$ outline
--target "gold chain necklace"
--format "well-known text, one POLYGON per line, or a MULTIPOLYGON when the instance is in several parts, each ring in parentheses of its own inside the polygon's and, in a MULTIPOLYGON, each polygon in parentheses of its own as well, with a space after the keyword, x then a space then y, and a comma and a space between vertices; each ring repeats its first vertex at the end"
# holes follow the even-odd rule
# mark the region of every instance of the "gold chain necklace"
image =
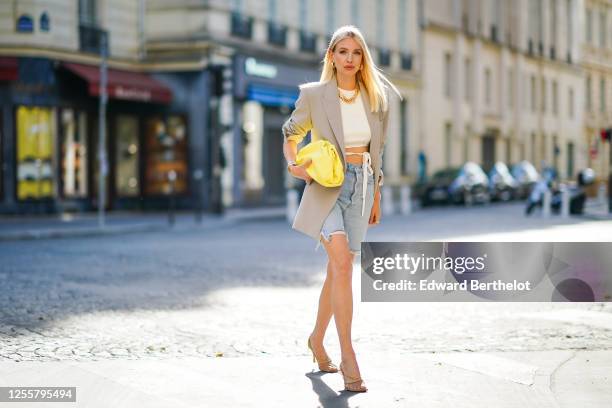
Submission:
POLYGON ((338 95, 341 100, 346 103, 349 104, 353 103, 356 99, 359 94, 359 87, 357 87, 354 95, 353 96, 348 98, 342 95, 340 91, 340 89, 338 89, 338 95))

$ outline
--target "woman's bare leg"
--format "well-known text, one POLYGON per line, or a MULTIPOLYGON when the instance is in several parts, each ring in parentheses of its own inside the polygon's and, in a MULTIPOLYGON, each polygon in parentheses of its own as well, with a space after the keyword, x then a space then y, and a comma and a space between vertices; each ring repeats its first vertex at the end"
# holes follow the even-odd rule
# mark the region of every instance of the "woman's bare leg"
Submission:
MULTIPOLYGON (((345 373, 353 377, 360 377, 359 369, 352 344, 351 331, 353 308, 352 283, 352 264, 354 255, 350 252, 346 235, 331 235, 330 242, 322 241, 327 252, 332 273, 331 288, 331 301, 334 318, 339 338, 342 358, 342 363, 345 373)), ((357 383, 357 388, 361 385, 357 383)))
POLYGON ((315 326, 311 335, 311 340, 312 346, 316 355, 322 358, 328 358, 323 345, 324 336, 330 321, 333 314, 331 301, 332 297, 331 288, 332 279, 331 262, 328 261, 327 266, 327 273, 321 292, 319 299, 318 310, 315 326))

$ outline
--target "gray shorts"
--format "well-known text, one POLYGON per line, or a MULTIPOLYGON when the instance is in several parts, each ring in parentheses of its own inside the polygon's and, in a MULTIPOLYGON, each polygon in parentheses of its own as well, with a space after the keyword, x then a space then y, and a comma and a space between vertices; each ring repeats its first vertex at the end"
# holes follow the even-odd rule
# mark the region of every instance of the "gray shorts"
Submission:
POLYGON ((321 239, 325 239, 329 243, 332 234, 346 234, 350 251, 356 255, 360 253, 361 243, 365 238, 368 226, 368 222, 373 204, 374 200, 374 178, 371 172, 366 171, 367 183, 365 198, 365 206, 363 206, 364 198, 363 189, 364 171, 362 166, 350 163, 346 163, 347 167, 345 173, 344 181, 338 198, 324 222, 318 244, 315 250, 317 250, 321 243, 321 239))

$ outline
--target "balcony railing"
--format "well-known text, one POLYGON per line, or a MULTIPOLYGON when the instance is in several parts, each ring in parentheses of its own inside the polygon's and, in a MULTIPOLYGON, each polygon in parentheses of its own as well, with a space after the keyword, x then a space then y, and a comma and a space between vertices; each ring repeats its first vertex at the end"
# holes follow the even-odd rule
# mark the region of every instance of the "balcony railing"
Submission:
POLYGON ((408 71, 412 70, 413 58, 411 54, 409 53, 402 53, 401 56, 401 68, 408 71))
POLYGON ((534 52, 534 46, 533 41, 534 40, 530 39, 528 41, 528 51, 527 49, 528 55, 533 56, 534 52))
POLYGON ((390 51, 387 49, 382 49, 382 48, 378 50, 379 61, 379 65, 382 66, 389 66, 390 64, 390 51))
POLYGON ((268 25, 268 42, 271 44, 284 47, 286 44, 287 31, 287 27, 283 25, 275 23, 270 22, 268 25))
POLYGON ((490 28, 490 31, 491 41, 496 42, 498 42, 498 36, 497 27, 496 25, 492 25, 490 28))
POLYGON ((98 54, 100 54, 103 47, 105 47, 108 55, 108 32, 96 26, 81 24, 79 26, 79 47, 80 51, 98 54))
POLYGON ((245 16, 240 13, 236 12, 232 12, 231 17, 231 35, 238 37, 248 39, 252 38, 253 17, 245 16))
POLYGON ((300 34, 300 50, 302 51, 311 52, 315 52, 316 50, 316 35, 312 33, 306 31, 301 29, 300 34))
POLYGON ((550 58, 553 60, 557 59, 556 58, 556 50, 554 46, 551 46, 550 49, 550 58))

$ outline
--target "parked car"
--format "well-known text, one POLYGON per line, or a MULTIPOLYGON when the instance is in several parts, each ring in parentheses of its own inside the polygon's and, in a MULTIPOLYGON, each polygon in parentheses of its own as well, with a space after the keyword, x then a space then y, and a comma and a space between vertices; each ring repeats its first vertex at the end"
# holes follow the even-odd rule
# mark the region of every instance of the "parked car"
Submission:
POLYGON ((445 204, 448 203, 461 204, 477 202, 488 202, 490 198, 487 187, 488 185, 488 178, 482 169, 475 162, 468 162, 458 168, 452 167, 437 171, 432 177, 421 189, 421 202, 423 206, 439 203, 445 204))
POLYGON ((516 193, 517 198, 526 199, 529 195, 536 182, 539 180, 539 174, 533 165, 529 161, 524 160, 512 166, 511 170, 511 174, 518 183, 516 193))
POLYGON ((426 206, 438 203, 439 204, 447 204, 449 201, 449 187, 453 181, 459 174, 460 168, 446 168, 438 171, 433 174, 430 180, 421 185, 417 186, 417 191, 421 191, 420 196, 422 205, 426 206))
POLYGON ((519 184, 518 183, 511 174, 506 164, 500 161, 495 163, 488 174, 489 182, 489 191, 492 200, 509 201, 515 198, 519 184))

